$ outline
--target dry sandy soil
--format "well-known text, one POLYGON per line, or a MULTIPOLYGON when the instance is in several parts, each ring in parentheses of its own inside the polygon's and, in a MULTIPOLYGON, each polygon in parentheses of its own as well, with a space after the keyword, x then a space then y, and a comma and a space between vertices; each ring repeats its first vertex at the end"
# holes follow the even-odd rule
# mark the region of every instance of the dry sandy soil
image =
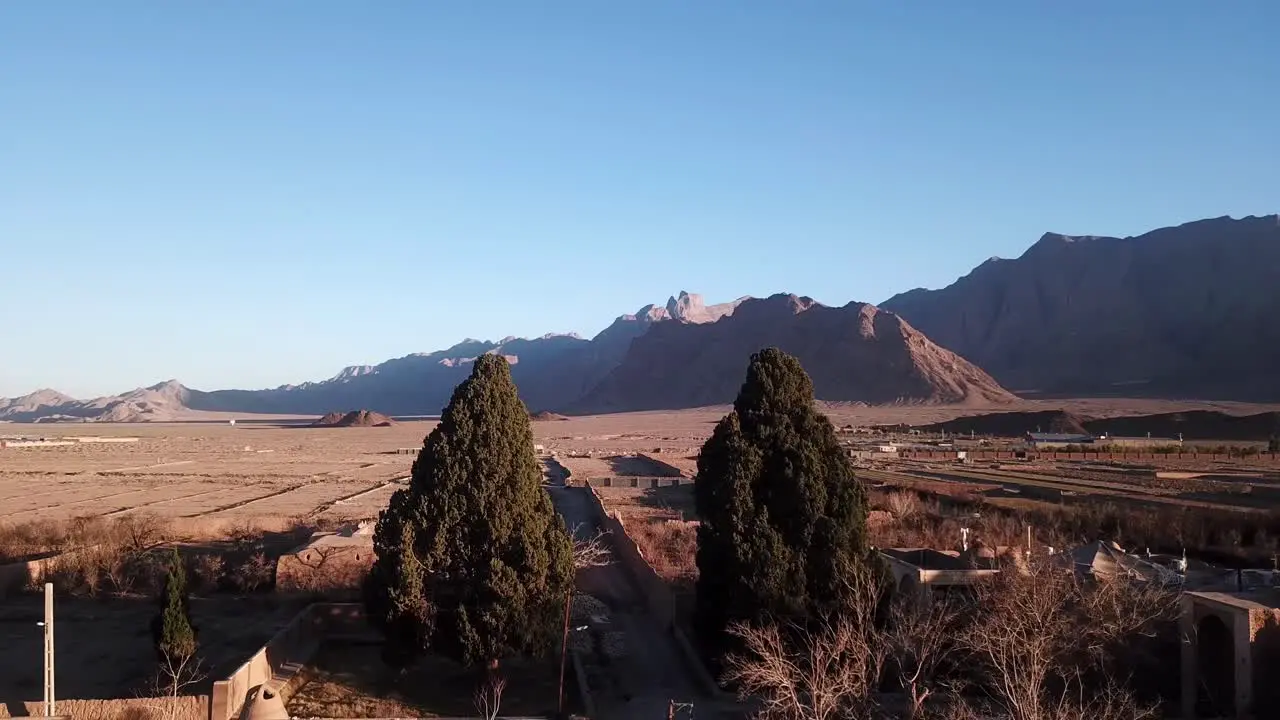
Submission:
POLYGON ((62 519, 88 515, 109 517, 141 511, 182 520, 182 526, 195 535, 215 536, 226 526, 247 521, 267 527, 297 517, 334 519, 375 517, 394 490, 393 480, 407 475, 415 455, 395 453, 396 448, 418 446, 430 426, 426 423, 410 423, 390 428, 288 428, 242 425, 171 424, 87 425, 58 427, 6 425, 0 432, 60 436, 87 435, 138 437, 137 443, 93 443, 46 447, 0 448, 0 523, 33 519, 62 519))
MULTIPOLYGON (((0 435, 138 437, 138 442, 0 449, 0 524, 35 519, 64 519, 82 516, 114 516, 141 511, 178 519, 192 536, 216 537, 227 526, 249 522, 268 528, 300 518, 333 520, 374 518, 396 488, 395 480, 406 477, 415 455, 396 453, 397 448, 417 448, 435 422, 409 422, 381 428, 308 428, 245 424, 233 426, 220 424, 124 424, 42 425, 0 424, 0 435)), ((649 412, 572 418, 564 421, 532 423, 536 442, 563 457, 591 453, 591 457, 566 459, 566 464, 577 478, 692 475, 697 451, 728 406, 673 412, 649 412), (631 457, 642 452, 666 464, 665 468, 631 457)), ((1259 412, 1269 407, 1226 403, 1180 403, 1146 400, 1024 402, 1004 409, 1064 408, 1089 415, 1147 413, 1196 408, 1219 409, 1237 413, 1259 412)), ((828 406, 826 411, 837 426, 933 422, 975 412, 973 407, 919 406, 884 407, 828 406)))

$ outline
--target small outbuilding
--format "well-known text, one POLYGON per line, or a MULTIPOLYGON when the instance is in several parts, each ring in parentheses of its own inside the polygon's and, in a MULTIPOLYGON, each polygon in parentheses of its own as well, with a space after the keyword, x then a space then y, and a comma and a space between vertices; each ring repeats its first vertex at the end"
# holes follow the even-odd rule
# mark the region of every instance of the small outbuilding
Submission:
POLYGON ((926 548, 885 548, 878 552, 886 560, 893 575, 896 590, 906 593, 916 593, 922 598, 928 597, 931 591, 945 590, 958 586, 968 586, 993 577, 999 573, 994 559, 982 557, 976 553, 956 553, 926 548))

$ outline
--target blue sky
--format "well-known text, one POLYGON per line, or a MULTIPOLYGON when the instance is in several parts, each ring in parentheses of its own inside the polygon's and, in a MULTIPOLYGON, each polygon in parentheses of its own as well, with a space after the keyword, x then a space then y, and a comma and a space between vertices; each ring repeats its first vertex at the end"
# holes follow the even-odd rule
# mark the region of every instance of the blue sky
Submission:
POLYGON ((274 0, 270 2, 25 2, 0 5, 0 397, 49 386, 80 396, 111 393, 173 377, 200 389, 267 386, 327 377, 343 367, 444 347, 466 336, 486 338, 563 331, 595 334, 619 314, 687 288, 715 301, 790 290, 834 305, 947 284, 989 256, 1017 256, 1044 232, 1127 235, 1202 217, 1272 213, 1280 206, 1280 53, 1274 42, 1280 7, 1274 0, 1203 1, 953 2, 932 1, 340 2, 274 0))

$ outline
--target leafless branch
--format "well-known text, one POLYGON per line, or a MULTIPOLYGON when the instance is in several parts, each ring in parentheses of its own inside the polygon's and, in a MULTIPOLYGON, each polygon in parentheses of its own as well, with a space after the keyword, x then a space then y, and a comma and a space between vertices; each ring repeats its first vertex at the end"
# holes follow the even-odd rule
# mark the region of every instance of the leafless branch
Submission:
POLYGON ((155 677, 151 685, 151 693, 153 697, 168 698, 169 702, 147 704, 166 720, 175 720, 179 713, 179 706, 174 700, 183 695, 187 689, 204 681, 207 677, 202 659, 194 655, 183 655, 176 653, 165 654, 160 663, 155 677))
POLYGON ((1005 571, 997 581, 976 587, 979 619, 962 634, 962 643, 984 667, 993 698, 1004 715, 1015 720, 1061 720, 1078 717, 1143 717, 1127 692, 1109 677, 1107 692, 1084 691, 1083 672, 1087 669, 1103 670, 1110 649, 1149 632, 1156 622, 1172 613, 1177 599, 1156 585, 1123 579, 1088 580, 1043 558, 1031 558, 1021 571, 1005 571))
POLYGON ((474 707, 479 715, 484 720, 495 720, 499 715, 502 697, 506 686, 506 680, 497 673, 489 673, 484 681, 478 686, 473 695, 473 701, 474 707))
POLYGON ((871 705, 887 649, 883 635, 875 626, 875 616, 881 588, 870 572, 857 573, 848 582, 847 607, 837 616, 825 621, 816 620, 803 627, 797 624, 752 626, 744 624, 733 625, 729 631, 740 640, 745 649, 726 658, 725 681, 738 687, 741 695, 760 701, 764 717, 812 720, 825 720, 853 713, 862 718, 871 705))
POLYGON ((608 564, 609 551, 605 539, 606 531, 598 530, 595 535, 588 538, 579 539, 582 524, 574 526, 571 530, 571 536, 575 538, 573 544, 573 558, 575 570, 604 566, 608 564))
POLYGON ((931 598, 927 603, 912 595, 901 595, 894 598, 889 620, 884 632, 889 654, 893 658, 898 680, 909 699, 908 718, 922 717, 926 701, 940 688, 939 673, 943 664, 956 651, 956 636, 963 626, 963 619, 960 603, 948 596, 931 598))

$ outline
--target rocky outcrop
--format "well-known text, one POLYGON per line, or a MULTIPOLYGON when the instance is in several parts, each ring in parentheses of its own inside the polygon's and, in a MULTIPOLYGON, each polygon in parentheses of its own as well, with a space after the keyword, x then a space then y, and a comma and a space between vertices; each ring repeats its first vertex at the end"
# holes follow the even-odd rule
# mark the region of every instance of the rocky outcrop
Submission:
POLYGON ((572 413, 596 413, 696 407, 731 402, 740 388, 751 353, 772 345, 798 357, 813 380, 818 400, 876 403, 1003 403, 1015 399, 984 372, 951 352, 938 347, 897 316, 867 304, 853 303, 840 308, 824 306, 807 297, 776 295, 766 299, 748 299, 714 323, 695 324, 674 322, 654 325, 648 332, 634 340, 624 360, 592 391, 567 407, 572 413))
POLYGON ((344 413, 336 412, 327 413, 311 425, 311 427, 327 427, 334 428, 357 427, 391 427, 394 423, 392 419, 379 413, 363 409, 344 413))
POLYGON ((938 343, 984 368, 1005 386, 1019 393, 1063 396, 1108 395, 1280 401, 1280 281, 1280 217, 1212 218, 1162 229, 1133 238, 1077 237, 1048 233, 1016 260, 991 259, 943 290, 911 290, 882 303, 938 343))

